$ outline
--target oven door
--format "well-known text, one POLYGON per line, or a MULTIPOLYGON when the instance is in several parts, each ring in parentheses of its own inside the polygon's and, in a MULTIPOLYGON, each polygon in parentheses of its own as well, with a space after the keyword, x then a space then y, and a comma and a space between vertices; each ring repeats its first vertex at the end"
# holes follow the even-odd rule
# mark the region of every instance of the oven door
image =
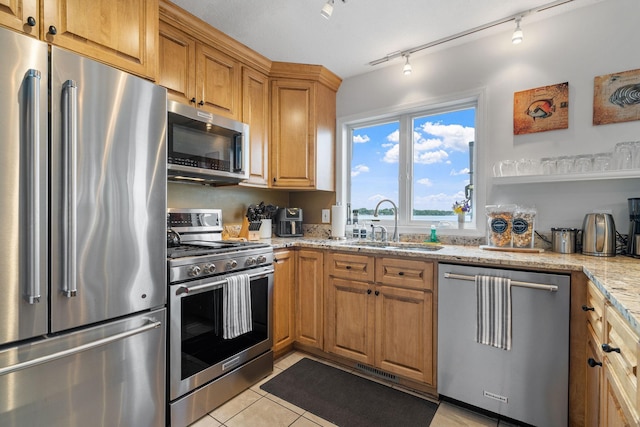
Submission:
POLYGON ((252 331, 230 339, 223 339, 223 289, 231 275, 223 275, 175 285, 169 286, 169 369, 170 395, 169 400, 173 400, 203 385, 271 349, 273 340, 272 329, 273 266, 268 266, 243 271, 250 276, 252 331))

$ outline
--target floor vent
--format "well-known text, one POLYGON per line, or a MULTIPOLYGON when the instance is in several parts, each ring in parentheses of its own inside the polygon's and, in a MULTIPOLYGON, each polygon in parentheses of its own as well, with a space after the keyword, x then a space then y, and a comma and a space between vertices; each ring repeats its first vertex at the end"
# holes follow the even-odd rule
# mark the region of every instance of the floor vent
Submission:
POLYGON ((367 373, 380 378, 397 383, 398 382, 397 377, 393 374, 359 363, 356 366, 356 368, 367 373))

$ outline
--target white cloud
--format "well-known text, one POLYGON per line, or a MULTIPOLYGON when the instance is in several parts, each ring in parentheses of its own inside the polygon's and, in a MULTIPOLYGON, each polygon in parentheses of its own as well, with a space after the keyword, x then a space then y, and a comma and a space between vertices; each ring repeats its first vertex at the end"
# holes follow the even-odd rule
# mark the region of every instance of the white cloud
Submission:
POLYGON ((351 172, 351 177, 353 177, 357 176, 362 173, 366 173, 370 171, 369 167, 363 164, 359 164, 354 167, 351 172))
POLYGON ((468 142, 475 140, 475 129, 472 127, 466 127, 456 124, 448 125, 444 125, 440 123, 426 122, 421 126, 421 130, 427 134, 440 138, 444 147, 454 150, 463 152, 468 150, 468 142))
POLYGON ((452 169, 450 172, 450 176, 467 175, 469 174, 470 170, 469 168, 464 168, 458 171, 452 169))
POLYGON ((387 163, 398 163, 399 155, 399 144, 395 144, 393 147, 386 151, 384 157, 383 156, 383 161, 387 163))
POLYGON ((386 139, 391 142, 398 142, 399 140, 399 130, 395 130, 395 131, 388 135, 386 139))
POLYGON ((394 143, 385 143, 381 144, 381 147, 386 148, 394 146, 394 143))
POLYGON ((416 181, 419 184, 424 185, 428 187, 429 187, 433 186, 433 182, 429 179, 428 178, 424 178, 416 181))
POLYGON ((428 209, 451 210, 454 202, 463 200, 465 197, 464 191, 459 191, 459 192, 452 194, 441 193, 422 196, 418 196, 414 198, 415 203, 414 207, 418 209, 428 209))
POLYGON ((388 198, 388 197, 385 196, 380 194, 376 194, 371 196, 367 199, 370 201, 380 201, 380 200, 388 198))
POLYGON ((445 162, 448 160, 448 153, 442 149, 437 151, 433 151, 418 153, 420 152, 414 152, 414 162, 420 164, 431 164, 445 162))
POLYGON ((370 141, 370 137, 369 139, 368 135, 354 135, 353 138, 353 143, 366 143, 370 141))

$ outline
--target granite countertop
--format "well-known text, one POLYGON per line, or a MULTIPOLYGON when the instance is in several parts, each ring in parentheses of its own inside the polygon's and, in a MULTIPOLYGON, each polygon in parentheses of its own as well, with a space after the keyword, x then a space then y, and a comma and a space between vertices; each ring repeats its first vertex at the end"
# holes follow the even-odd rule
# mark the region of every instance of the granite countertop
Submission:
POLYGON ((414 250, 360 246, 358 240, 333 240, 309 237, 300 238, 276 238, 268 239, 275 249, 290 247, 302 247, 320 249, 339 249, 343 251, 378 254, 399 255, 410 258, 428 258, 435 261, 465 263, 480 265, 495 265, 523 269, 531 268, 565 272, 582 271, 598 287, 622 316, 626 318, 638 335, 640 335, 640 259, 623 256, 607 257, 597 257, 578 254, 561 254, 553 252, 532 253, 514 252, 504 252, 484 250, 477 246, 449 245, 440 245, 441 249, 434 251, 414 250))

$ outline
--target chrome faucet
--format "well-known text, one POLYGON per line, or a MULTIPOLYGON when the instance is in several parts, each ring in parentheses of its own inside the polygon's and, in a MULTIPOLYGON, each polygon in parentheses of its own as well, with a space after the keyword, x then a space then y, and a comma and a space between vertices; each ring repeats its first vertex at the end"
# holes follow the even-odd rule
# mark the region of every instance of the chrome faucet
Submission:
POLYGON ((378 218, 378 211, 379 207, 383 202, 387 202, 391 203, 394 209, 394 231, 392 241, 397 242, 399 242, 398 227, 398 211, 397 207, 393 201, 389 199, 383 199, 378 202, 378 203, 375 208, 373 216, 378 218))
POLYGON ((387 231, 385 227, 381 225, 377 225, 371 224, 372 230, 371 238, 374 242, 376 240, 375 236, 375 232, 376 228, 379 228, 381 233, 380 239, 383 243, 387 241, 387 231))

